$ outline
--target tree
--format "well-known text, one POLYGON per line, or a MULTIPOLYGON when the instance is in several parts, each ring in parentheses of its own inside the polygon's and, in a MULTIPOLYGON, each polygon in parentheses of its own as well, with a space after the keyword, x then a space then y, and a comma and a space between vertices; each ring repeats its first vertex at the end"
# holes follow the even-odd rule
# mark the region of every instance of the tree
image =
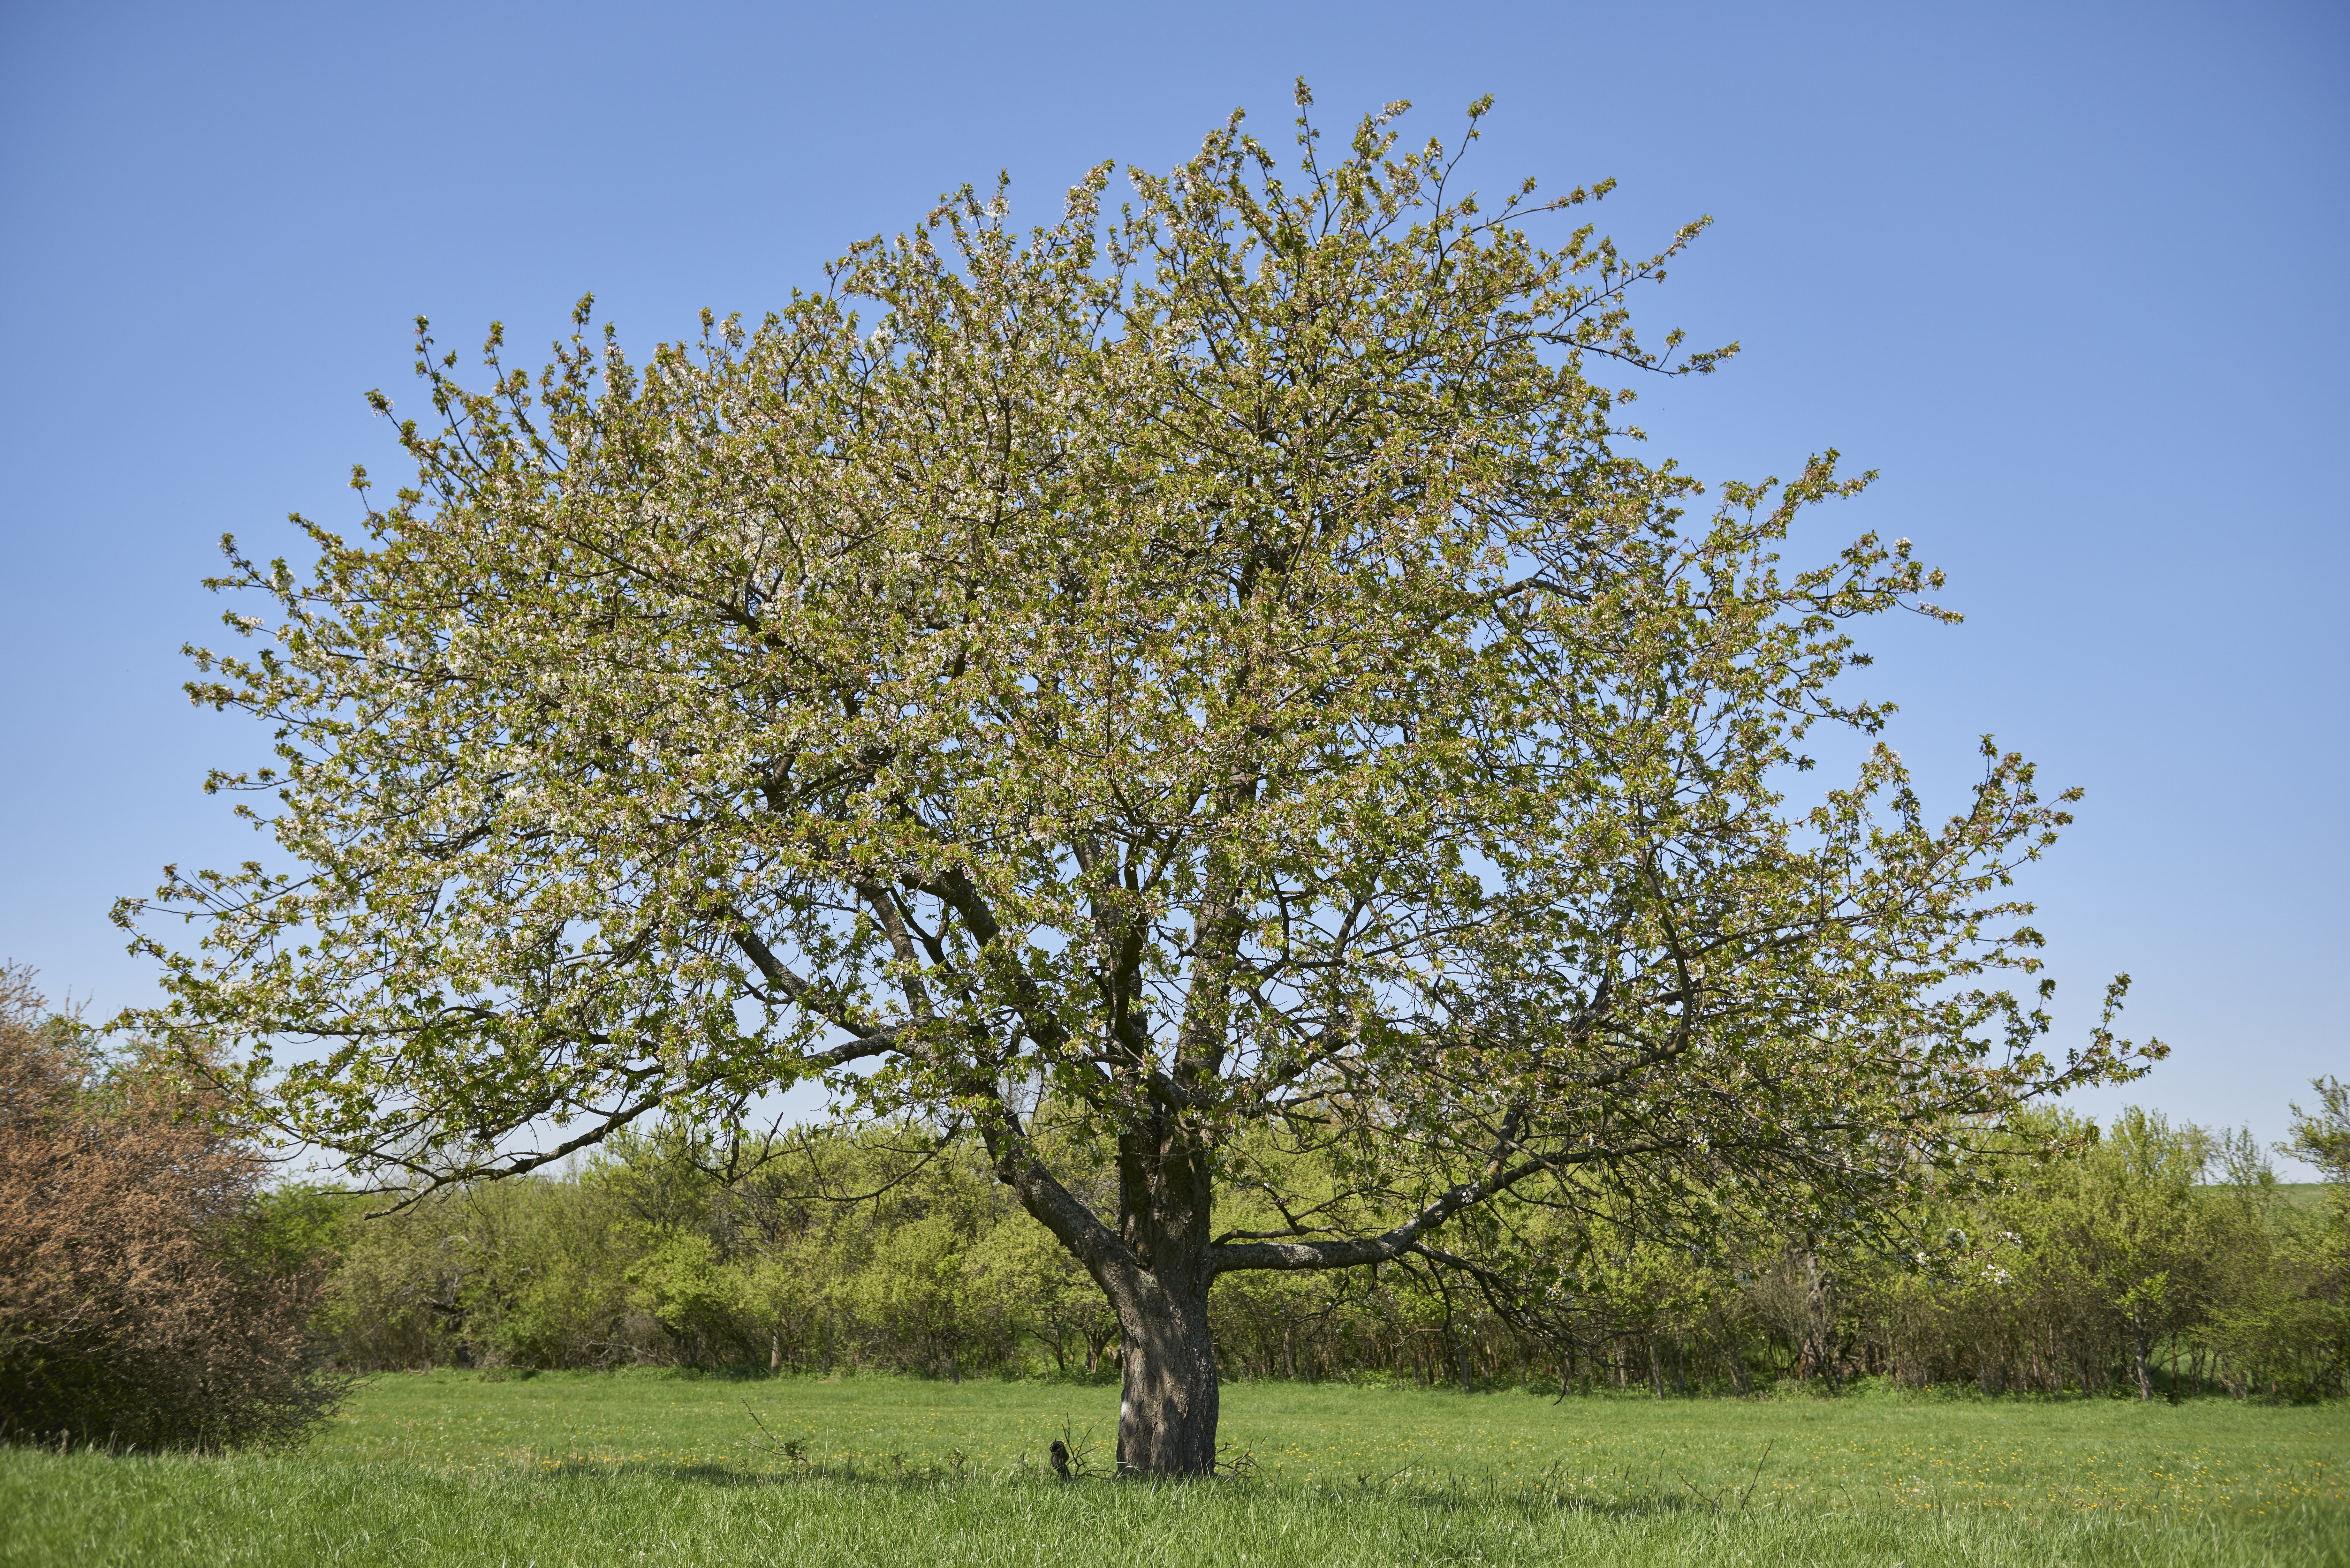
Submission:
POLYGON ((1627 304, 1703 226, 1642 260, 1582 225, 1546 249, 1532 231, 1609 187, 1480 203, 1441 143, 1401 151, 1390 105, 1332 159, 1305 122, 1290 177, 1235 118, 1112 216, 1097 168, 1054 225, 1020 236, 1004 202, 963 191, 898 240, 863 242, 760 325, 728 317, 639 363, 580 327, 537 378, 506 366, 494 326, 478 389, 419 324, 420 368, 438 422, 399 425, 419 474, 351 540, 296 517, 319 558, 307 578, 228 542, 227 587, 269 597, 276 618, 230 614, 256 656, 198 651, 194 700, 273 723, 278 763, 212 784, 275 794, 262 825, 296 866, 181 876, 118 915, 178 914, 204 928, 192 953, 138 937, 164 964, 169 1002, 133 1021, 168 1039, 234 1043, 240 1091, 287 1134, 428 1182, 530 1171, 655 1114, 730 1127, 775 1087, 822 1075, 846 1106, 970 1128, 999 1177, 1106 1293, 1122 1341, 1121 1467, 1191 1473, 1213 1465, 1218 1381, 1205 1305, 1219 1274, 1443 1258, 1439 1236, 1506 1194, 1575 1206, 1611 1188, 1659 1217, 1715 1189, 1764 1195, 1821 1228, 1857 1223, 2022 1099, 2132 1070, 2108 1029, 2058 1064, 2036 1048, 2045 1015, 1997 983, 2039 961, 2008 879, 2069 817, 1994 747, 1967 809, 1937 826, 1882 743, 1807 808, 1786 803, 1816 725, 1874 735, 1889 709, 1833 690, 1857 653, 1845 622, 1922 603, 1940 577, 1872 534, 1793 574, 1777 551, 1804 507, 1861 488, 1820 455, 1793 481, 1719 486, 1634 457, 1627 402, 1587 371, 1708 372, 1729 352, 1645 347, 1627 304), (1116 1210, 1084 1202, 1033 1134, 1038 1095, 1116 1161, 1116 1210), (1295 1202, 1243 1135, 1318 1151, 1344 1190, 1295 1202), (1280 1222, 1220 1233, 1218 1190, 1251 1190, 1280 1222))
POLYGON ((2311 1080, 2318 1109, 2305 1113, 2297 1102, 2291 1106, 2293 1137, 2276 1146, 2277 1151, 2315 1166, 2338 1198, 2350 1189, 2350 1086, 2332 1075, 2311 1080))
POLYGON ((2051 1273, 2060 1273, 2105 1309, 2126 1348, 2140 1399, 2154 1397, 2153 1359, 2157 1348, 2203 1315, 2209 1297, 2211 1248, 2197 1191, 2210 1163, 2211 1142, 2193 1126, 2175 1129, 2162 1115, 2126 1106, 2105 1135, 2066 1172, 2063 1186, 2045 1199, 2043 1232, 2054 1243, 2051 1273))
POLYGON ((2291 1310, 2297 1318, 2311 1386, 2350 1389, 2350 1085, 2330 1075, 2311 1082, 2318 1104, 2313 1112, 2292 1104, 2291 1138, 2276 1149, 2317 1167, 2326 1186, 2323 1213, 2301 1227, 2281 1251, 2299 1289, 2291 1310))

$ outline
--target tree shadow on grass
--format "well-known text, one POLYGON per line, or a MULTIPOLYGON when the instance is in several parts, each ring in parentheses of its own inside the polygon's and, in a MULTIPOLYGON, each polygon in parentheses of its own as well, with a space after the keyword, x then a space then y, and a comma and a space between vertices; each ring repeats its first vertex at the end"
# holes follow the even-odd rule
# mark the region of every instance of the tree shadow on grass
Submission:
POLYGON ((1239 1500, 1357 1507, 1372 1502, 1386 1511, 1454 1517, 1504 1514, 1527 1520, 1575 1514, 1603 1519, 1679 1518, 1743 1512, 1743 1508, 1700 1491, 1643 1482, 1603 1491, 1575 1492, 1541 1481, 1484 1482, 1471 1479, 1365 1476, 1333 1484, 1214 1477, 1174 1478, 1097 1474, 1062 1480, 1043 1466, 1028 1463, 992 1469, 950 1461, 910 1462, 900 1459, 860 1462, 837 1459, 757 1468, 712 1461, 678 1463, 651 1460, 567 1460, 526 1472, 536 1479, 592 1482, 628 1478, 729 1490, 935 1497, 1024 1491, 1075 1497, 1213 1492, 1239 1500))

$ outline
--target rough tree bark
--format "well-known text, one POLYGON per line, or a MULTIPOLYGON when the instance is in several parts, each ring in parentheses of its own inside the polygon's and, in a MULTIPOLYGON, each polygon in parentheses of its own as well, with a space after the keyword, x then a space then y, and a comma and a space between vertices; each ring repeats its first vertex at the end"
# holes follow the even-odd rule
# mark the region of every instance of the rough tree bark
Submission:
POLYGON ((1215 1273, 1211 1244, 1212 1180, 1201 1152, 1188 1147, 1172 1118, 1161 1114, 1119 1138, 1120 1234, 1134 1266, 1109 1271, 1103 1282, 1120 1320, 1122 1387, 1117 1456, 1120 1472, 1203 1474, 1213 1470, 1219 1399, 1218 1374, 1207 1313, 1207 1297, 1215 1273))
POLYGON ((1102 1289, 1118 1319, 1121 1386, 1117 1464, 1119 1473, 1208 1474, 1214 1469, 1220 1378, 1206 1308, 1218 1262, 1211 1243, 1212 1179, 1203 1153, 1190 1143, 1170 1116, 1149 1117, 1118 1139, 1119 1224, 1116 1231, 1102 1223, 1035 1160, 1011 1110, 999 1101, 982 1116, 980 1129, 999 1173, 1031 1214, 1055 1232, 1102 1289))
POLYGON ((1837 1305, 1834 1281, 1816 1246, 1807 1246, 1801 1254, 1805 1314, 1805 1334, 1802 1351, 1804 1376, 1825 1378, 1832 1391, 1841 1386, 1837 1358, 1837 1305))
POLYGON ((1214 1469, 1219 1402, 1219 1376, 1208 1324, 1206 1284, 1185 1282, 1174 1290, 1153 1273, 1138 1275, 1129 1294, 1133 1306, 1120 1308, 1121 1332, 1128 1346, 1123 1363, 1117 1459, 1120 1473, 1207 1474, 1214 1469))

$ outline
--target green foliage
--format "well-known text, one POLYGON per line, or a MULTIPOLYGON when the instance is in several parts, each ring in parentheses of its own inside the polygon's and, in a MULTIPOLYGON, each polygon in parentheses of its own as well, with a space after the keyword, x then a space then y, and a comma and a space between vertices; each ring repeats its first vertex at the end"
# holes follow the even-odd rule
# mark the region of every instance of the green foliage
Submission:
POLYGON ((620 1227, 626 1211, 594 1184, 564 1179, 509 1188, 484 1186, 348 1223, 342 1259, 328 1296, 324 1323, 343 1364, 355 1369, 440 1364, 547 1366, 604 1365, 629 1358, 650 1328, 629 1289, 624 1272, 633 1253, 620 1227))
MULTIPOLYGON (((1722 1216, 1770 1210, 1819 1235, 1848 1236, 1971 1166, 2009 1111, 2033 1096, 2133 1075, 2145 1057, 2102 1023, 2073 1051, 2050 1053, 2040 936, 2012 881, 2053 844, 2077 791, 2041 797, 2031 763, 1983 739, 1981 777, 1948 817, 1931 811, 1879 732, 1886 701, 1846 690, 1870 617, 1951 618, 1908 539, 1795 540, 1810 510, 1866 487, 1821 451, 1777 478, 1707 484, 1639 452, 1621 374, 1710 372, 1728 355, 1635 332, 1631 291, 1661 279, 1702 221, 1643 256, 1580 220, 1611 185, 1477 196, 1461 166, 1490 101, 1452 144, 1404 141, 1396 103, 1326 144, 1303 85, 1291 167, 1232 118, 1174 171, 1128 171, 1133 200, 1112 212, 1104 164, 1071 190, 1060 221, 1022 235, 1003 197, 962 191, 895 239, 860 243, 762 322, 706 315, 701 338, 633 357, 588 321, 535 376, 491 328, 476 379, 419 324, 417 366, 432 414, 397 426, 414 475, 345 535, 303 521, 306 570, 226 545, 243 652, 198 650, 193 698, 269 726, 275 763, 211 783, 264 795, 279 860, 182 876, 117 914, 161 964, 167 1002, 130 1020, 185 1050, 233 1049, 213 1075, 256 1116, 379 1174, 463 1184, 544 1168, 660 1114, 725 1134, 774 1089, 820 1079, 845 1107, 976 1131, 994 1176, 1060 1241, 1118 1314, 1136 1418, 1120 1462, 1195 1472, 1214 1461, 1210 1289, 1238 1272, 1422 1268, 1456 1222, 1500 1293, 1514 1256, 1476 1215, 1543 1203, 1690 1242, 1722 1216), (1814 787, 1815 741, 1836 732, 1866 748, 1841 784, 1814 787)), ((835 1222, 793 1230, 855 1265, 823 1309, 933 1366, 1007 1353, 1005 1297, 967 1241, 978 1210, 948 1199, 861 1244, 835 1222)), ((633 1287, 669 1332, 719 1343, 779 1314, 717 1240, 652 1245, 633 1287)), ((548 1315, 535 1273, 478 1313, 505 1344, 588 1332, 548 1315)), ((1408 1339, 1461 1316, 1441 1284, 1390 1298, 1408 1339)), ((447 1262, 455 1305, 503 1241, 447 1262)))
POLYGON ((340 1255, 348 1245, 364 1201, 337 1183, 313 1180, 278 1183, 255 1191, 232 1242, 244 1265, 270 1273, 291 1276, 340 1255))
POLYGON ((2315 1111, 2305 1111, 2296 1103, 2293 1107, 2293 1136, 2279 1148, 2318 1168, 2339 1196, 2350 1196, 2350 1085, 2330 1075, 2311 1082, 2318 1101, 2315 1111))
MULTIPOLYGON (((1756 1393, 1792 1378, 1828 1390, 1873 1376, 1908 1386, 1968 1385, 1986 1394, 2130 1393, 2318 1397, 2347 1392, 2340 1210, 2291 1201, 2243 1135, 2215 1135, 2130 1109, 2108 1131, 2058 1115, 2018 1136, 2058 1154, 2014 1166, 2002 1186, 1919 1206, 1906 1220, 1918 1245, 1901 1256, 1740 1216, 1723 1220, 1707 1245, 1654 1233, 1635 1215, 1522 1214, 1503 1243, 1552 1268, 1542 1293, 1498 1289, 1492 1277, 1419 1259, 1357 1270, 1227 1275, 1210 1299, 1218 1359, 1229 1377, 1643 1389, 1659 1397, 1756 1393)), ((459 1365, 552 1368, 643 1364, 831 1373, 860 1366, 934 1376, 1082 1376, 1119 1360, 1118 1324, 1090 1279, 1009 1198, 969 1144, 906 1127, 796 1132, 788 1141, 735 1148, 732 1172, 710 1147, 663 1134, 630 1137, 563 1176, 438 1191, 383 1218, 357 1220, 352 1199, 304 1189, 280 1202, 328 1226, 341 1251, 323 1321, 343 1366, 356 1369, 459 1365)), ((1283 1189, 1308 1191, 1320 1178, 1299 1169, 1283 1189)), ((1224 1219, 1245 1228, 1255 1211, 1237 1200, 1224 1219)))
POLYGON ((1893 1371, 1913 1383, 1971 1376, 1987 1390, 2103 1390, 2118 1378, 2141 1397, 2214 1387, 2298 1397, 2350 1392, 2350 1342, 2341 1334, 2341 1278, 2323 1267, 2345 1231, 2335 1210, 2291 1202, 2246 1134, 2218 1135, 2130 1109, 2100 1138, 2096 1127, 2058 1117, 2048 1141, 2074 1144, 2077 1153, 2022 1168, 1993 1194, 1927 1210, 1920 1229, 1939 1231, 1946 1245, 1911 1273, 1864 1275, 1896 1340, 1908 1348, 1893 1371))

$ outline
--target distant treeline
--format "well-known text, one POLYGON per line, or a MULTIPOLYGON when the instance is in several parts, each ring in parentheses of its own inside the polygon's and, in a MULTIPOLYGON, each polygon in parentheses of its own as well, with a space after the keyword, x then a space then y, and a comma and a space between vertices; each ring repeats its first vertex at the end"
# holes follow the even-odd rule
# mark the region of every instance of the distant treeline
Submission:
MULTIPOLYGON (((1633 1217, 1532 1211, 1491 1247, 1534 1256, 1540 1288, 1511 1290, 1416 1262, 1338 1273, 1227 1275, 1211 1300, 1220 1361, 1230 1376, 1635 1389, 1672 1397, 1877 1376, 1905 1386, 1970 1384, 1991 1395, 2074 1392, 2314 1398, 2350 1392, 2350 1178, 2340 1159, 2350 1097, 2328 1082, 2318 1112, 2298 1117, 2296 1153, 2334 1162, 2324 1187, 2281 1186, 2255 1142, 2128 1110, 2105 1130, 2065 1118, 2046 1125, 2074 1153, 2010 1168, 1996 1189, 1906 1217, 1899 1240, 1796 1234, 1730 1217, 1702 1242, 1644 1234, 1633 1217)), ((654 1363, 716 1368, 885 1368, 940 1376, 1108 1374, 1116 1366, 1117 1325, 1096 1287, 991 1177, 973 1148, 911 1128, 798 1134, 731 1157, 660 1135, 622 1143, 564 1176, 442 1190, 372 1219, 388 1202, 316 1187, 282 1188, 266 1199, 276 1251, 333 1259, 317 1331, 337 1366, 353 1371, 432 1366, 546 1368, 654 1363)))
MULTIPOLYGON (((279 1182, 187 1066, 133 1046, 109 1052, 86 1028, 50 1014, 25 970, 0 967, 0 1440, 206 1447, 296 1436, 330 1408, 351 1375, 404 1367, 558 1368, 651 1364, 745 1371, 870 1367, 938 1376, 1116 1376, 1118 1327, 1098 1290, 994 1180, 971 1143, 920 1126, 816 1130, 719 1149, 671 1129, 619 1140, 560 1175, 408 1194, 279 1182)), ((1970 1385, 1991 1396, 2074 1393, 2310 1399, 2350 1393, 2350 1085, 2325 1079, 2287 1147, 2327 1176, 2321 1187, 2280 1186, 2255 1142, 2128 1110, 2105 1129, 2059 1116, 2006 1130, 2029 1155, 1985 1161, 1972 1183, 1885 1228, 1839 1231, 1679 1194, 1659 1205, 1596 1182, 1447 1229, 1440 1254, 1348 1272, 1226 1275, 1211 1299, 1220 1363, 1230 1376, 1744 1394, 1795 1380, 1826 1391, 1864 1376, 1910 1386, 1970 1385), (1660 1234, 1650 1209, 1707 1222, 1660 1234)), ((1366 1173, 1266 1147, 1232 1148, 1223 1229, 1265 1231, 1280 1220, 1265 1193, 1326 1222, 1381 1225, 1423 1199, 1434 1172, 1366 1173)), ((1034 1126, 1078 1150, 1086 1132, 1042 1105, 1034 1126)), ((1097 1161, 1079 1196, 1114 1213, 1111 1170, 1097 1161)))

